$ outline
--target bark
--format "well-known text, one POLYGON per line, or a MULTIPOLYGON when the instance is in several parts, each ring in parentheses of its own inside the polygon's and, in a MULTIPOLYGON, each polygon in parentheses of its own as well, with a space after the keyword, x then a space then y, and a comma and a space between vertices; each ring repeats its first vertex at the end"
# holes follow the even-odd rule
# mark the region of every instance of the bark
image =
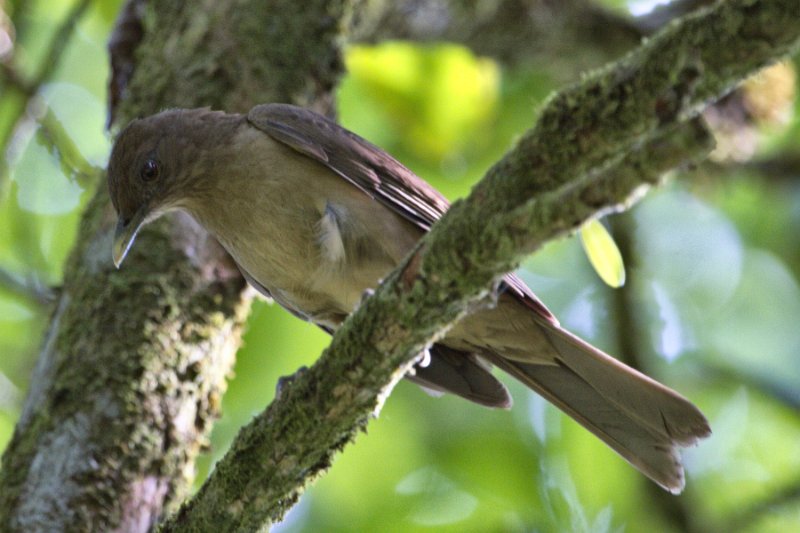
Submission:
POLYGON ((491 304, 491 288, 498 278, 548 240, 578 228, 585 220, 633 201, 644 185, 655 183, 664 172, 678 164, 706 155, 712 143, 705 128, 694 117, 714 100, 725 95, 741 79, 794 50, 800 45, 800 5, 794 0, 730 0, 697 13, 657 34, 627 57, 554 96, 544 107, 538 122, 501 161, 496 164, 465 201, 456 203, 420 244, 343 325, 319 361, 287 386, 273 404, 242 431, 231 449, 199 493, 166 524, 163 531, 194 530, 204 527, 222 531, 258 529, 280 519, 307 483, 327 470, 334 456, 378 413, 384 400, 418 355, 472 307, 491 304))
MULTIPOLYGON (((240 277, 216 244, 186 218, 176 218, 148 227, 122 271, 115 271, 109 257, 113 216, 104 185, 86 210, 75 248, 65 270, 64 286, 44 342, 21 417, 0 469, 0 531, 145 531, 184 498, 192 480, 193 464, 217 415, 249 303, 240 277)), ((264 101, 290 101, 330 112, 331 91, 341 73, 341 35, 348 23, 351 1, 212 1, 186 7, 184 2, 165 0, 146 3, 140 41, 131 42, 135 52, 129 85, 121 90, 116 125, 174 106, 195 107, 206 106, 240 112, 264 101)))

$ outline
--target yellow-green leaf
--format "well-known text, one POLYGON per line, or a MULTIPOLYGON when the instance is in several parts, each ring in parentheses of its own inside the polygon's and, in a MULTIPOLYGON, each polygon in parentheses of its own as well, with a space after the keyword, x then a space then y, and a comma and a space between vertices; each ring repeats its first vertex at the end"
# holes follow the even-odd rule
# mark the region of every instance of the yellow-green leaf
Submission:
POLYGON ((607 285, 617 288, 625 284, 625 268, 621 254, 612 237, 603 225, 597 220, 590 220, 580 229, 581 241, 588 259, 599 276, 607 285))

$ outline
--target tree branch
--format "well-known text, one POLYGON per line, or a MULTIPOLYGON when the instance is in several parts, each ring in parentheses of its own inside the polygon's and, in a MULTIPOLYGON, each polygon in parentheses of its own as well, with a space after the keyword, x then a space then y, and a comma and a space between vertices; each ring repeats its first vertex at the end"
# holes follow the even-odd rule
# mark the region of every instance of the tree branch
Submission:
POLYGON ((51 39, 44 61, 31 84, 36 89, 50 77, 57 67, 60 62, 63 53, 74 32, 76 26, 83 16, 91 4, 93 0, 76 0, 64 18, 51 39))
POLYGON ((191 530, 203 527, 223 531, 256 529, 280 519, 308 482, 329 468, 333 455, 351 441, 378 411, 395 383, 405 374, 419 354, 470 308, 485 303, 497 278, 546 241, 575 229, 585 220, 628 202, 642 184, 654 183, 665 170, 706 154, 711 144, 705 130, 696 122, 682 123, 728 91, 742 78, 797 48, 800 37, 800 7, 795 0, 731 0, 695 14, 659 33, 629 56, 549 100, 534 128, 491 170, 466 201, 457 202, 408 257, 342 326, 317 364, 290 384, 270 407, 243 430, 201 491, 164 525, 164 531, 191 530))
POLYGON ((457 0, 401 0, 372 2, 358 15, 360 24, 354 38, 363 42, 372 43, 388 39, 397 39, 421 42, 451 42, 464 44, 478 54, 493 57, 506 64, 533 63, 561 81, 572 81, 581 72, 618 57, 637 45, 643 36, 632 20, 608 11, 590 0, 564 0, 554 1, 506 0, 499 2, 481 2, 457 0))
MULTIPOLYGON (((378 412, 394 385, 407 373, 419 353, 469 309, 490 303, 489 287, 493 279, 509 269, 496 263, 492 274, 465 257, 484 244, 491 246, 500 232, 519 237, 528 231, 520 223, 538 209, 548 210, 555 218, 572 211, 578 198, 587 194, 614 206, 625 203, 642 183, 655 183, 664 172, 687 159, 705 156, 712 146, 704 128, 695 122, 656 138, 595 177, 599 187, 589 181, 536 200, 484 234, 477 233, 467 248, 448 233, 474 216, 495 217, 492 208, 468 209, 442 220, 408 260, 403 263, 341 328, 319 361, 282 390, 278 398, 239 434, 231 450, 221 462, 197 496, 163 527, 162 531, 193 530, 202 526, 221 531, 255 530, 278 520, 295 503, 305 485, 330 467, 334 455, 355 437, 378 412)), ((551 218, 536 226, 542 243, 563 232, 551 218)), ((517 262, 522 256, 513 252, 518 242, 503 247, 508 261, 517 262)), ((597 206, 585 205, 584 217, 596 214, 597 206)), ((512 182, 526 176, 507 176, 512 182)))
POLYGON ((52 304, 55 299, 55 294, 51 289, 32 276, 26 279, 22 279, 13 273, 3 268, 0 268, 0 286, 8 290, 28 299, 42 307, 46 307, 52 304))

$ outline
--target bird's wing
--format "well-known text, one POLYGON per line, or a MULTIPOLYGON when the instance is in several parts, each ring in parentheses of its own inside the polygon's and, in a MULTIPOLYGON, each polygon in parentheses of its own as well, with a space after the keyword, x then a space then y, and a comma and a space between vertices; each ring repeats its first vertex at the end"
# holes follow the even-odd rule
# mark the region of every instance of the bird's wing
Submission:
POLYGON ((433 188, 383 150, 321 115, 302 108, 285 104, 266 104, 254 107, 248 114, 248 119, 254 126, 297 151, 318 161, 377 200, 426 231, 449 207, 447 200, 433 188))
MULTIPOLYGON (((448 210, 450 204, 439 192, 383 150, 325 117, 309 110, 286 104, 263 104, 253 108, 247 115, 248 121, 255 127, 297 151, 321 163, 371 197, 426 231, 448 210)), ((557 324, 555 317, 522 281, 512 273, 504 277, 501 290, 509 291, 546 321, 557 324)))

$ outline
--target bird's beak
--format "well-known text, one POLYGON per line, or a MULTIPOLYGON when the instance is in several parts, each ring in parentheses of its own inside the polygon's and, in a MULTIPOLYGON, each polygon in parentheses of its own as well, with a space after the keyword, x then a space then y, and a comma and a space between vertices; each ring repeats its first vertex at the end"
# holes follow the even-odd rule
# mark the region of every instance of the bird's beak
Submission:
POLYGON ((126 220, 123 216, 119 217, 115 232, 112 251, 114 264, 118 269, 124 260, 145 220, 146 208, 140 208, 132 218, 126 220))

